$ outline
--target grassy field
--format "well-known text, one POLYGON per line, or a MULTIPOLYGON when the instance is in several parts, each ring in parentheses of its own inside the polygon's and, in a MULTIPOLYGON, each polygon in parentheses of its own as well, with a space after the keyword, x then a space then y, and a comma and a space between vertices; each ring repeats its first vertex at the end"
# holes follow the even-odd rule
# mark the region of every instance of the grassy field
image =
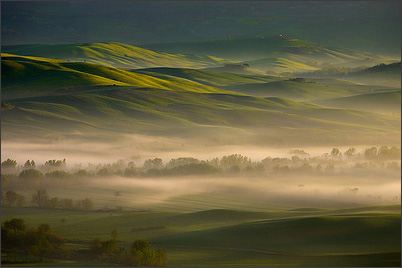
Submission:
POLYGON ((357 72, 353 72, 348 75, 345 78, 351 81, 360 82, 378 86, 385 85, 393 86, 394 87, 401 88, 401 61, 389 64, 383 64, 371 67, 361 71, 357 72))
POLYGON ((240 2, 193 2, 121 1, 117 4, 107 2, 69 1, 57 3, 2 3, 1 103, 2 183, 1 219, 2 227, 2 266, 67 267, 165 266, 165 251, 169 267, 401 267, 401 158, 401 65, 399 4, 357 1, 345 3, 240 2), (45 196, 42 203, 39 199, 40 189, 45 196))
POLYGON ((147 74, 156 77, 168 77, 172 76, 186 79, 207 85, 218 87, 235 85, 239 85, 251 83, 261 83, 275 81, 285 78, 275 76, 261 75, 251 75, 228 73, 222 73, 210 72, 201 70, 181 68, 148 68, 146 69, 142 69, 132 70, 133 72, 147 74))
POLYGON ((370 93, 373 91, 380 91, 394 89, 396 88, 387 87, 369 86, 355 83, 343 80, 315 78, 308 78, 303 82, 292 81, 289 79, 282 79, 278 81, 273 81, 266 83, 254 83, 222 87, 224 89, 250 95, 261 97, 279 97, 286 98, 297 101, 308 101, 331 98, 342 97, 365 93, 370 93))
POLYGON ((357 95, 346 97, 324 100, 320 100, 315 103, 328 107, 342 108, 381 113, 392 114, 400 114, 401 110, 401 90, 392 90, 394 91, 377 92, 357 95))
POLYGON ((83 62, 84 61, 91 63, 122 68, 135 68, 158 67, 189 67, 202 68, 222 65, 226 63, 232 63, 233 61, 210 56, 174 54, 159 52, 116 42, 106 42, 102 43, 73 44, 51 45, 33 45, 3 46, 3 52, 14 54, 30 56, 37 56, 41 57, 83 62))
MULTIPOLYGON (((379 55, 363 51, 332 47, 325 47, 316 43, 293 38, 239 38, 232 40, 215 40, 199 42, 168 43, 164 44, 155 44, 144 46, 148 48, 173 53, 180 51, 183 53, 211 55, 213 56, 244 61, 251 61, 269 58, 279 58, 291 65, 290 71, 301 64, 311 61, 323 61, 339 64, 346 64, 350 61, 362 60, 368 58, 376 59, 378 63, 394 61, 395 58, 379 55)), ((302 67, 307 69, 312 68, 306 65, 302 67)), ((262 62, 256 61, 257 67, 262 62)), ((250 67, 254 67, 251 63, 250 67)))
POLYGON ((393 138, 399 130, 399 118, 390 116, 338 109, 330 109, 307 103, 302 103, 280 98, 260 98, 222 89, 228 87, 213 87, 207 84, 219 85, 242 84, 236 87, 246 88, 251 85, 242 83, 257 82, 253 87, 268 86, 279 96, 281 91, 286 91, 285 96, 297 92, 311 97, 326 88, 328 93, 320 96, 340 97, 353 92, 367 92, 369 88, 351 83, 334 80, 336 85, 330 86, 331 80, 320 83, 307 83, 281 80, 268 83, 263 82, 275 79, 271 76, 256 76, 225 74, 218 74, 182 69, 154 69, 138 72, 134 72, 88 63, 72 62, 4 54, 2 64, 3 99, 15 108, 4 110, 2 124, 6 130, 3 137, 15 137, 28 135, 35 136, 72 134, 78 131, 85 133, 101 130, 105 133, 121 132, 142 134, 179 135, 183 137, 206 138, 208 133, 224 133, 228 136, 232 136, 235 142, 252 140, 256 142, 263 138, 265 142, 278 144, 278 137, 273 131, 282 131, 282 138, 292 143, 293 129, 299 129, 300 133, 319 130, 323 132, 322 139, 348 140, 354 136, 346 137, 344 133, 360 133, 359 141, 367 143, 376 136, 378 132, 389 132, 388 138, 393 138), (247 136, 260 135, 257 139, 248 139, 247 136), (177 129, 183 130, 178 134, 177 129))
POLYGON ((2 53, 2 67, 3 99, 23 98, 80 91, 86 88, 101 86, 132 86, 138 88, 154 88, 166 90, 181 90, 204 93, 209 92, 224 93, 225 91, 198 83, 174 77, 162 79, 142 74, 135 73, 101 65, 79 62, 71 62, 49 59, 34 57, 28 57, 2 53))
MULTIPOLYGON (((108 238, 114 227, 118 230, 122 245, 136 239, 148 239, 153 243, 153 247, 163 247, 168 253, 168 266, 324 266, 398 266, 400 262, 400 206, 384 206, 380 207, 365 207, 346 209, 305 209, 259 212, 227 210, 213 210, 188 213, 142 212, 84 212, 28 208, 2 208, 2 222, 12 218, 22 218, 28 223, 28 227, 34 227, 42 223, 50 223, 54 232, 72 241, 69 243, 73 250, 88 247, 88 241, 95 237, 108 238), (163 226, 161 229, 145 231, 132 231, 133 228, 163 226), (63 224, 60 219, 67 219, 63 224)), ((49 260, 49 264, 60 266, 103 266, 101 262, 76 260, 73 253, 71 262, 62 262, 49 260)))

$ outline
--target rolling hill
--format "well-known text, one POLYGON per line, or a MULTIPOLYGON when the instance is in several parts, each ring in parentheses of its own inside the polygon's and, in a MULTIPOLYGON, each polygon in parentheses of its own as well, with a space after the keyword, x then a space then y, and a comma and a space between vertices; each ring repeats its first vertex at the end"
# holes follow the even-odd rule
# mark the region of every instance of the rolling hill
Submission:
POLYGON ((399 59, 366 52, 342 48, 329 48, 312 42, 284 37, 268 37, 266 38, 254 38, 170 44, 161 44, 149 45, 143 48, 115 42, 48 45, 41 44, 33 45, 2 46, 3 53, 41 57, 73 61, 86 62, 127 69, 158 67, 204 69, 208 71, 222 73, 228 72, 253 75, 274 74, 315 71, 320 68, 326 63, 331 63, 340 66, 355 66, 359 62, 364 62, 369 59, 371 65, 394 62, 399 59), (225 68, 225 64, 245 64, 250 67, 243 69, 225 68))
MULTIPOLYGON (((388 132, 388 139, 394 139, 399 130, 398 118, 370 113, 336 109, 328 109, 320 106, 278 98, 259 98, 224 90, 172 75, 153 77, 149 71, 148 75, 94 64, 69 62, 6 54, 2 61, 3 99, 13 108, 2 110, 3 139, 28 136, 45 138, 53 136, 74 135, 79 136, 93 135, 100 131, 108 135, 119 133, 130 133, 200 139, 206 141, 212 141, 224 134, 227 142, 256 143, 266 143, 297 142, 304 138, 312 142, 332 142, 336 140, 353 140, 354 134, 359 133, 359 141, 369 140, 388 132), (310 131, 320 131, 322 138, 310 140, 310 131), (293 136, 296 130, 301 136, 293 136)), ((216 79, 214 83, 234 83, 263 80, 270 77, 215 74, 216 79)), ((209 73, 191 71, 188 75, 198 74, 198 81, 208 77, 209 73)), ((173 69, 161 69, 169 72, 173 69)))
POLYGON ((308 101, 340 97, 347 97, 359 94, 397 90, 393 87, 367 85, 356 83, 351 81, 333 78, 306 78, 302 81, 298 81, 288 77, 273 75, 249 75, 229 73, 219 73, 201 70, 178 68, 149 68, 132 70, 132 72, 139 73, 161 78, 168 78, 175 77, 182 78, 206 85, 215 87, 229 91, 245 94, 258 97, 278 97, 290 99, 296 101, 308 101))
POLYGON ((231 63, 232 61, 210 56, 174 54, 160 52, 115 42, 107 42, 103 43, 89 43, 71 44, 49 45, 42 44, 32 45, 2 46, 2 52, 7 53, 29 56, 33 56, 74 61, 87 62, 121 68, 135 68, 158 67, 187 67, 198 68, 220 66, 226 63, 231 63))
POLYGON ((2 83, 3 89, 2 93, 3 101, 12 98, 42 96, 44 95, 83 90, 88 87, 105 86, 132 86, 140 88, 154 88, 168 90, 181 90, 203 92, 210 92, 223 93, 225 91, 198 83, 174 77, 162 79, 143 74, 135 73, 111 67, 81 62, 73 62, 35 57, 21 56, 3 53, 2 56, 2 83))
POLYGON ((132 72, 145 74, 150 75, 156 77, 178 77, 186 79, 207 85, 218 87, 234 85, 238 85, 250 83, 261 83, 273 81, 277 81, 279 79, 277 76, 259 75, 242 74, 209 72, 210 71, 192 69, 186 68, 148 68, 146 69, 141 69, 131 70, 132 72))
POLYGON ((132 211, 118 212, 94 211, 88 212, 33 208, 4 208, 5 213, 2 222, 14 218, 23 218, 29 227, 35 227, 44 220, 52 226, 53 232, 66 238, 71 244, 78 240, 80 248, 96 236, 109 240, 111 227, 118 229, 122 246, 136 239, 146 239, 153 242, 152 246, 165 248, 169 257, 169 265, 177 267, 189 267, 195 262, 201 266, 235 266, 243 265, 260 267, 273 266, 338 266, 359 267, 377 264, 381 266, 398 266, 400 262, 400 218, 400 206, 379 206, 377 207, 355 207, 347 209, 316 209, 280 210, 260 212, 216 209, 188 213, 136 212, 132 211))
MULTIPOLYGON (((303 59, 296 59, 300 61, 292 60, 284 58, 273 57, 271 58, 267 58, 263 59, 253 60, 245 62, 254 68, 265 71, 267 73, 278 74, 286 72, 300 72, 313 71, 319 68, 303 63, 303 59)), ((289 58, 293 58, 290 55, 289 58)), ((311 62, 310 60, 306 62, 311 62)))
MULTIPOLYGON (((358 60, 363 60, 369 58, 374 59, 379 63, 394 61, 398 59, 390 57, 367 52, 348 49, 344 48, 326 47, 316 43, 298 39, 281 36, 271 36, 273 37, 250 38, 196 42, 153 44, 147 45, 142 47, 150 49, 172 53, 183 53, 207 55, 248 62, 250 61, 261 67, 263 71, 267 71, 267 67, 274 65, 279 66, 281 63, 283 68, 284 62, 289 65, 294 69, 300 68, 312 70, 314 65, 318 65, 322 62, 328 62, 336 64, 345 64, 358 60), (274 60, 270 60, 266 58, 274 58, 274 60), (309 62, 311 66, 305 64, 309 62)), ((251 63, 250 67, 255 67, 251 63)))
POLYGON ((352 82, 339 79, 327 78, 306 78, 300 81, 290 78, 264 83, 254 83, 230 86, 220 87, 224 89, 254 96, 263 97, 279 97, 286 98, 297 101, 309 101, 329 98, 344 97, 365 93, 370 93, 374 91, 379 92, 394 89, 389 87, 368 86, 352 82))
POLYGON ((352 81, 368 84, 380 86, 382 85, 386 85, 394 87, 401 88, 401 61, 396 63, 386 64, 381 64, 359 71, 350 73, 343 78, 352 81))
POLYGON ((241 248, 272 252, 279 254, 294 255, 339 255, 362 254, 385 252, 397 252, 400 248, 400 226, 400 215, 394 214, 357 214, 350 215, 342 215, 311 217, 301 218, 258 221, 196 231, 173 234, 151 240, 159 244, 190 246, 213 246, 219 248, 241 248))
POLYGON ((401 114, 401 90, 392 90, 394 91, 376 92, 346 97, 316 101, 315 103, 321 105, 328 107, 351 109, 357 110, 375 112, 380 113, 384 113, 401 114))

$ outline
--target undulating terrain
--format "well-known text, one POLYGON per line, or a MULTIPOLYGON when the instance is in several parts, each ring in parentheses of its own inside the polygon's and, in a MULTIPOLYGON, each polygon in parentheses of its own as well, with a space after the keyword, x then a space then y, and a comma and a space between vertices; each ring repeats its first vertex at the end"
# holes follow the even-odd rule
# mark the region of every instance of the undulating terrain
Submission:
POLYGON ((1 95, 1 178, 2 266, 93 266, 254 267, 297 266, 368 267, 395 267, 401 265, 401 77, 400 32, 400 16, 394 10, 401 6, 395 2, 296 3, 252 2, 215 3, 205 2, 138 2, 94 3, 79 1, 66 3, 2 2, 1 95))

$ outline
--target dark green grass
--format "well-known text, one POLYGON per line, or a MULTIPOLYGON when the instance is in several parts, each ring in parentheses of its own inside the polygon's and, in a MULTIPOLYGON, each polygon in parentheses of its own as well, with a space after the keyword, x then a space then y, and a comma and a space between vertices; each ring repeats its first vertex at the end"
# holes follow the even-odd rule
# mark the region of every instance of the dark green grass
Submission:
POLYGON ((396 267, 400 265, 400 252, 385 253, 363 254, 339 255, 309 256, 296 255, 290 254, 286 255, 278 254, 269 254, 231 250, 227 249, 207 249, 200 247, 191 247, 187 248, 183 247, 165 246, 169 257, 168 266, 175 267, 266 267, 342 267, 346 266, 351 267, 396 267))
POLYGON ((6 54, 2 54, 2 79, 3 99, 13 99, 17 98, 39 96, 80 91, 88 87, 103 86, 133 86, 139 88, 154 88, 166 90, 178 90, 202 92, 225 92, 225 91, 198 83, 173 77, 162 79, 142 74, 130 72, 115 68, 95 64, 75 62, 67 62, 43 58, 28 57, 6 54))
POLYGON ((146 69, 142 69, 132 70, 133 72, 146 74, 157 77, 160 76, 162 77, 171 76, 183 78, 194 81, 204 84, 214 86, 225 86, 242 84, 251 83, 262 83, 271 81, 275 81, 279 79, 284 79, 279 77, 263 75, 248 75, 244 74, 224 73, 218 73, 192 69, 178 68, 148 68, 146 69))
POLYGON ((162 90, 140 89, 125 87, 111 87, 101 91, 92 91, 43 97, 21 99, 9 102, 16 107, 3 112, 3 125, 30 127, 48 129, 52 127, 60 132, 91 128, 107 131, 119 130, 124 131, 133 131, 139 133, 151 133, 156 130, 166 130, 177 127, 191 127, 204 128, 208 126, 225 127, 234 127, 242 129, 258 126, 304 128, 320 128, 324 130, 335 132, 341 130, 355 131, 371 129, 376 129, 384 131, 395 129, 398 125, 395 118, 360 112, 334 109, 326 109, 315 105, 299 103, 277 98, 267 99, 227 94, 200 94, 187 92, 174 92, 162 90))
POLYGON ((345 78, 349 80, 368 84, 377 85, 377 86, 382 85, 387 85, 400 88, 401 86, 401 61, 396 63, 388 64, 381 64, 361 71, 350 73, 345 78))
POLYGON ((368 57, 380 60, 382 62, 396 59, 367 52, 336 47, 325 47, 316 43, 298 39, 290 38, 241 38, 232 40, 215 40, 199 42, 190 42, 157 44, 147 45, 148 48, 177 53, 186 53, 210 55, 230 59, 246 61, 262 59, 272 57, 287 58, 291 60, 297 58, 301 58, 303 62, 312 61, 323 61, 337 63, 345 63, 349 61, 354 61, 358 59, 364 59, 368 57))
MULTIPOLYGON (((273 132, 283 131, 279 137, 289 142, 294 142, 293 129, 297 129, 299 133, 318 130, 322 132, 321 138, 328 141, 328 135, 340 140, 350 139, 345 134, 359 137, 359 142, 371 143, 365 137, 374 141, 380 132, 387 133, 392 140, 399 131, 399 118, 389 116, 337 109, 327 109, 313 104, 301 103, 281 98, 261 98, 243 95, 196 82, 211 77, 219 79, 212 83, 243 83, 251 80, 262 82, 273 77, 234 75, 213 75, 209 73, 183 70, 162 69, 163 73, 173 71, 176 76, 170 75, 161 78, 117 69, 88 63, 72 63, 55 60, 31 57, 14 56, 16 59, 2 61, 6 71, 2 74, 3 88, 3 99, 11 103, 15 108, 3 111, 2 125, 6 130, 3 137, 15 138, 27 135, 39 137, 80 132, 84 133, 101 131, 105 133, 121 132, 130 133, 201 138, 205 140, 211 131, 218 135, 233 136, 234 142, 258 141, 247 137, 257 134, 267 142, 277 145, 278 139, 273 132), (179 77, 186 74, 187 78, 179 77), (196 81, 189 81, 190 77, 196 81)), ((326 84, 285 81, 275 81, 264 85, 277 85, 281 87, 278 92, 305 92, 310 95, 317 95, 326 84)), ((336 80, 337 86, 331 87, 327 92, 344 90, 342 94, 369 89, 347 83, 351 89, 342 89, 342 82, 336 80)), ((299 141, 312 135, 297 137, 299 141)), ((253 85, 261 86, 261 82, 253 85)))
POLYGON ((386 214, 356 214, 352 216, 327 216, 310 218, 263 221, 242 224, 199 231, 171 235, 154 240, 156 243, 165 244, 203 246, 213 245, 217 247, 232 247, 271 251, 283 254, 311 254, 316 255, 337 254, 341 255, 348 254, 362 254, 384 252, 394 252, 400 250, 400 215, 386 214))
POLYGON ((375 92, 366 94, 362 94, 349 97, 346 97, 331 99, 316 101, 317 104, 329 107, 351 109, 365 111, 375 112, 380 113, 388 113, 399 114, 401 110, 401 90, 393 90, 395 91, 379 92, 375 92))
MULTIPOLYGON (((147 239, 153 242, 153 248, 163 247, 168 253, 168 266, 182 267, 205 266, 213 267, 258 266, 395 266, 400 265, 400 206, 377 206, 335 210, 310 208, 285 211, 255 212, 227 210, 213 210, 190 213, 134 212, 84 212, 26 208, 2 208, 2 221, 15 217, 25 219, 29 227, 35 227, 41 223, 50 223, 53 232, 69 239, 80 240, 85 243, 69 242, 70 247, 75 250, 88 248, 88 241, 96 236, 107 239, 114 228, 118 230, 122 242, 129 243, 135 239, 147 239), (140 232, 131 232, 132 227, 147 227, 165 225, 166 229, 140 232), (60 222, 61 217, 68 220, 64 223, 60 222), (262 250, 276 253, 261 252, 262 250)), ((105 266, 104 262, 96 261, 89 262, 72 257, 70 261, 50 260, 40 266, 105 266)))
POLYGON ((382 88, 352 83, 344 80, 330 79, 321 79, 307 78, 305 82, 299 82, 287 80, 276 81, 265 83, 255 83, 222 87, 224 89, 250 95, 261 97, 279 97, 286 98, 297 101, 309 101, 329 98, 346 97, 358 94, 369 93, 376 91, 390 90, 391 88, 384 87, 382 88))

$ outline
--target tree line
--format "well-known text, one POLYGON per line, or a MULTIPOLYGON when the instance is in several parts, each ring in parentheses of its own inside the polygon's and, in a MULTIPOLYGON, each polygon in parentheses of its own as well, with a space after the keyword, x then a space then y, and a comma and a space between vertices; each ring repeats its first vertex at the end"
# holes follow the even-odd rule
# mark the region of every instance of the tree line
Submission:
MULTIPOLYGON (((336 164, 342 165, 342 161, 369 161, 373 163, 377 162, 399 160, 401 156, 401 149, 395 146, 368 147, 362 152, 357 152, 356 148, 352 147, 342 152, 338 148, 334 148, 329 152, 320 156, 312 157, 302 149, 296 149, 289 151, 290 157, 267 157, 259 161, 252 161, 249 157, 239 154, 228 155, 207 160, 201 160, 191 157, 183 157, 172 159, 165 164, 161 158, 146 159, 142 166, 137 167, 133 162, 127 163, 123 160, 108 164, 88 164, 88 168, 83 168, 79 165, 67 171, 66 160, 48 160, 42 168, 36 169, 34 160, 27 160, 23 166, 17 166, 17 162, 11 158, 1 162, 2 170, 1 180, 3 188, 9 186, 14 188, 23 187, 40 187, 42 181, 60 182, 91 177, 123 176, 128 177, 169 176, 202 175, 248 173, 275 172, 287 170, 293 172, 324 172, 334 170, 336 164)), ((392 168, 399 166, 397 162, 386 163, 392 168)), ((356 165, 362 166, 362 162, 356 165)))
MULTIPOLYGON (((74 200, 70 198, 66 198, 50 197, 46 189, 37 189, 32 195, 31 203, 35 206, 42 208, 62 209, 75 210, 80 210, 89 211, 94 210, 94 202, 89 198, 74 200)), ((23 207, 25 204, 25 198, 22 194, 18 194, 17 192, 9 190, 10 191, 2 191, 1 198, 1 207, 12 207, 14 206, 19 207, 23 207)))

